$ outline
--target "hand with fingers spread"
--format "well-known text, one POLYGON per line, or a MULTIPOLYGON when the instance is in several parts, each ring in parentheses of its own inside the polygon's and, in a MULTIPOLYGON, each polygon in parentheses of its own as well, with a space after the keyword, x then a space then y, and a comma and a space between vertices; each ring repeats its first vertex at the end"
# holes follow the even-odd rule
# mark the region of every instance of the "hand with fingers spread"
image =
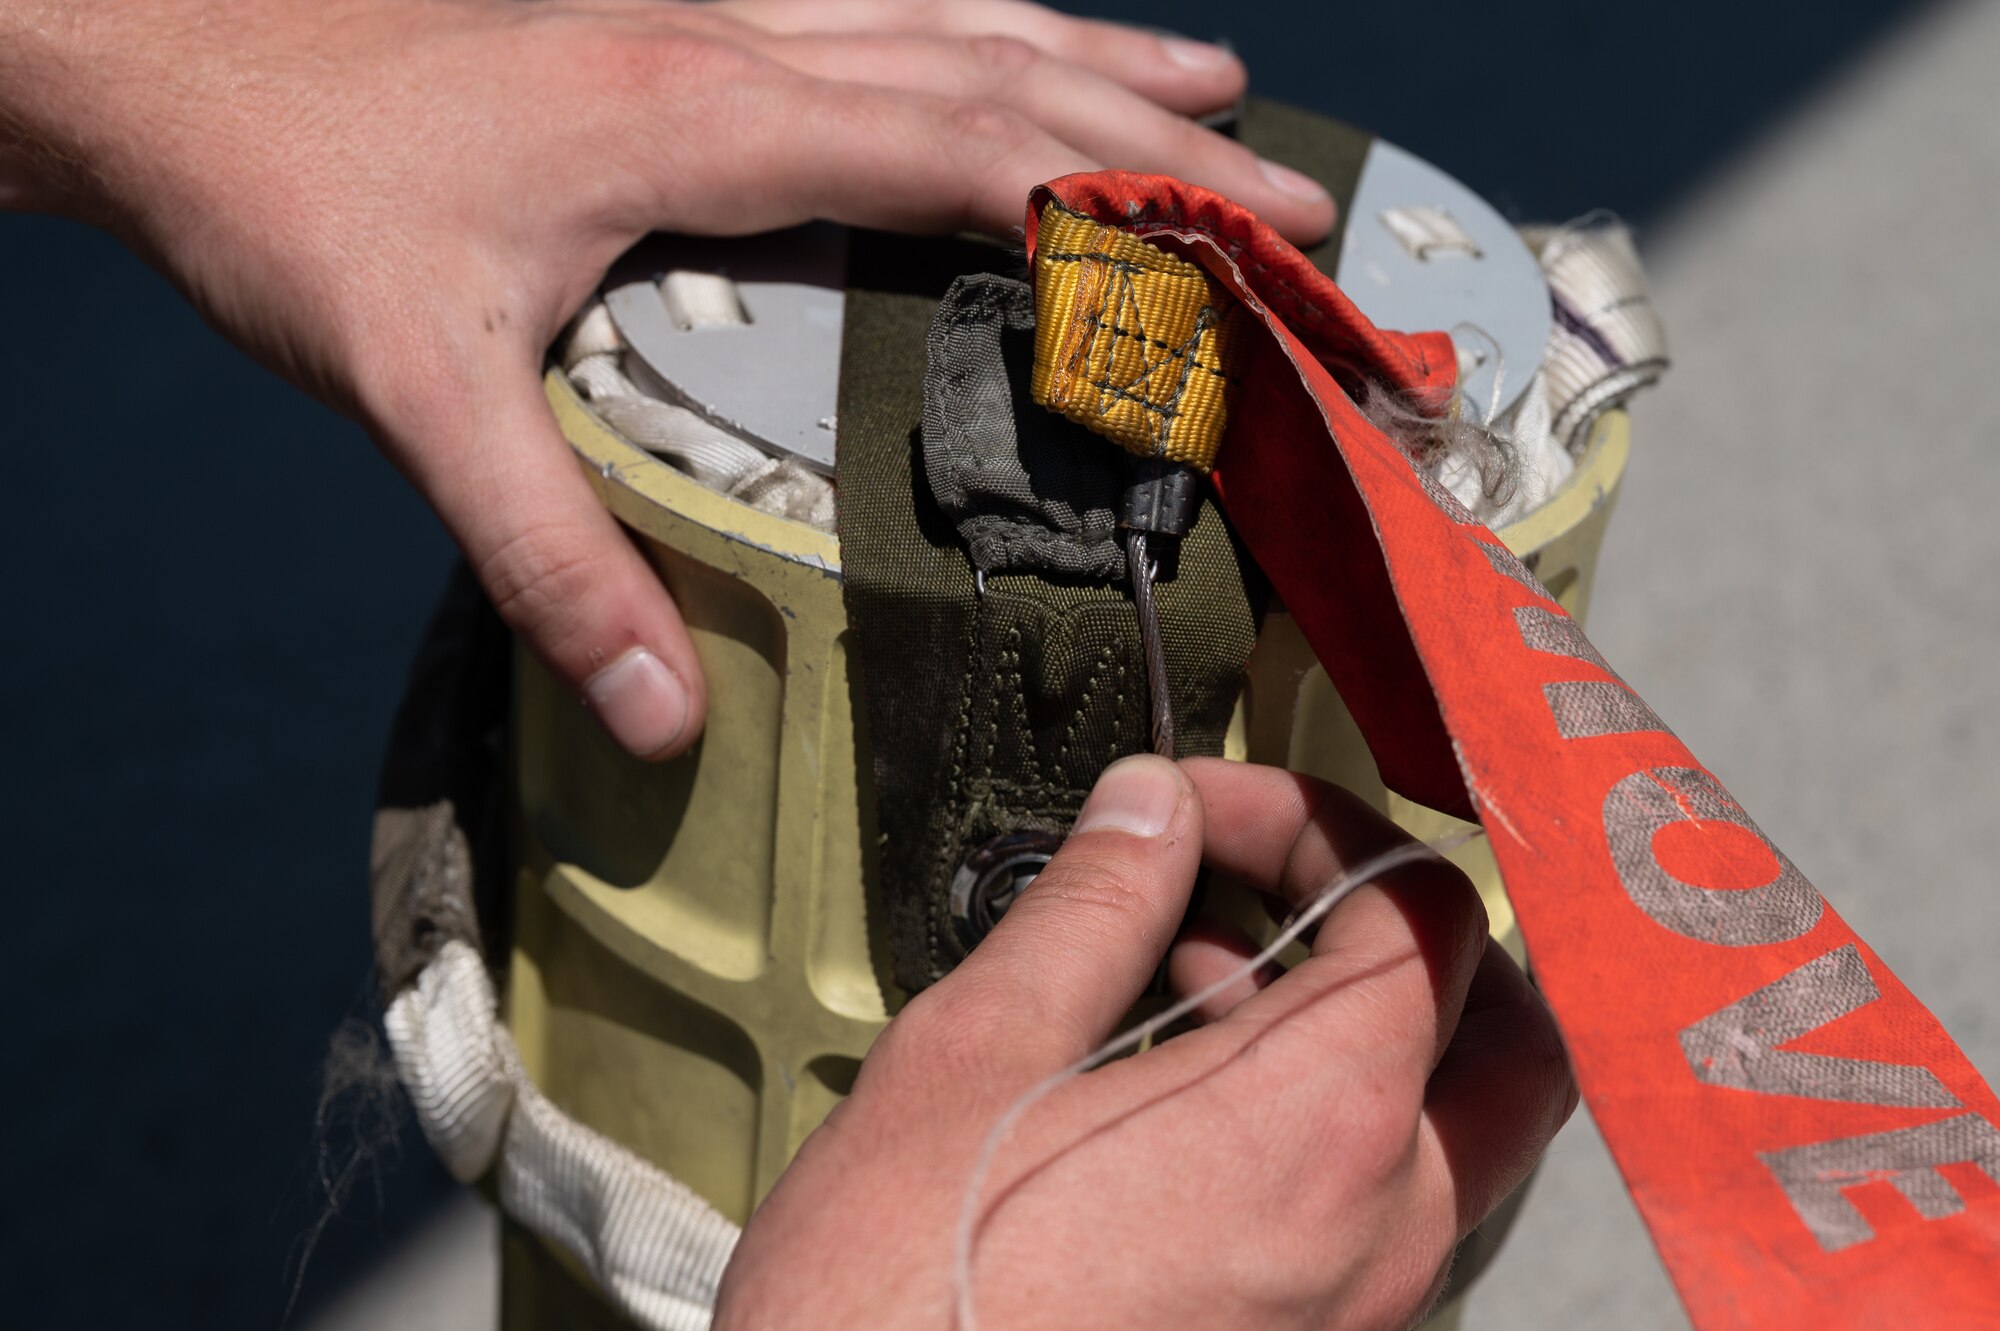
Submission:
MULTIPOLYGON (((1428 859, 1396 870, 1342 903, 1322 923, 1306 961, 1216 997, 1195 1030, 1064 1083, 1021 1116, 981 1188, 969 1288, 982 1328, 1403 1328, 1434 1300, 1454 1246, 1523 1178, 1576 1103, 1553 1018, 1511 960, 1487 939, 1485 916, 1470 882, 1445 862, 1428 859)), ((749 1225, 726 1275, 716 1324, 720 1331, 807 1326, 944 1329, 954 1325, 954 1237, 968 1181, 991 1127, 1028 1090, 1099 1046, 1142 992, 1165 954, 1175 988, 1191 994, 1228 975, 1253 953, 1246 939, 1212 927, 1175 938, 1199 864, 1299 907, 1351 867, 1404 840, 1392 823, 1343 791, 1272 769, 1136 756, 1106 771, 1067 843, 970 958, 896 1017, 864 1064, 853 1093, 814 1135, 749 1225)))
POLYGON ((1333 206, 1317 187, 1185 118, 1231 104, 1245 79, 1235 59, 1216 47, 1065 17, 1021 0, 323 0, 0 0, 0 206, 57 210, 108 224, 165 270, 217 326, 276 371, 360 419, 436 508, 509 622, 634 754, 666 757, 690 745, 703 724, 704 688, 689 638, 667 593, 589 491, 540 394, 544 351, 619 253, 651 229, 741 235, 816 218, 903 230, 1013 229, 1034 183, 1100 164, 1172 172, 1238 198, 1302 241, 1330 227, 1333 206))

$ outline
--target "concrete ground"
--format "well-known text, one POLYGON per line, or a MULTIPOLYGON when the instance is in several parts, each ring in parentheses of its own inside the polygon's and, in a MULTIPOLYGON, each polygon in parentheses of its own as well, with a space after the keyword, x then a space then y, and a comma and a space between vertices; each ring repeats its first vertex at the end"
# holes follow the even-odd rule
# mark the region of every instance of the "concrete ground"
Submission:
MULTIPOLYGON (((1592 635, 1613 661, 1942 1020, 1991 1080, 2000 1074, 2000 1026, 1992 965, 2000 915, 1988 892, 2000 854, 2000 719, 1989 691, 2000 652, 2000 520, 2000 259, 2000 123, 1990 88, 2000 61, 2000 5, 1969 3, 1932 10, 1871 53, 1654 226, 1644 240, 1676 357, 1671 378, 1637 407, 1634 459, 1602 565, 1592 635)), ((1506 1253, 1469 1301, 1465 1331, 1614 1326, 1639 1331, 1687 1325, 1594 1129, 1582 1115, 1558 1138, 1506 1253)), ((471 1202, 442 1210, 418 1243, 311 1323, 314 1331, 396 1326, 472 1331, 492 1325, 493 1221, 471 1202)))

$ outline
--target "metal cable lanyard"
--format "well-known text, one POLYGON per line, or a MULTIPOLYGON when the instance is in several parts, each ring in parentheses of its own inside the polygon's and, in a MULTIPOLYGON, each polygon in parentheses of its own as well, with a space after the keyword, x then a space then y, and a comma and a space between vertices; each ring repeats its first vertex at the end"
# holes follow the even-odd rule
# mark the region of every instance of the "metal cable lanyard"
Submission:
POLYGON ((1130 460, 1119 516, 1119 527, 1124 531, 1127 563, 1145 660, 1154 753, 1170 759, 1175 755, 1174 723, 1167 667, 1153 590, 1162 559, 1173 561, 1180 537, 1186 533, 1199 506, 1201 477, 1188 466, 1155 458, 1130 460))
POLYGON ((1585 1096, 1697 1328, 2000 1326, 2000 1101, 1944 1030, 1606 661, 1533 572, 1365 417, 1349 393, 1389 392, 1423 413, 1443 410, 1457 377, 1448 337, 1380 331, 1295 250, 1236 204, 1170 178, 1104 171, 1068 177, 1035 191, 1026 225, 1037 281, 1036 399, 1140 455, 1121 513, 1153 691, 1156 748, 1171 749, 1150 546, 1182 525, 1174 462, 1204 468, 1230 523, 1302 631, 1370 746, 1387 787, 1414 802, 1482 822, 1585 1096))

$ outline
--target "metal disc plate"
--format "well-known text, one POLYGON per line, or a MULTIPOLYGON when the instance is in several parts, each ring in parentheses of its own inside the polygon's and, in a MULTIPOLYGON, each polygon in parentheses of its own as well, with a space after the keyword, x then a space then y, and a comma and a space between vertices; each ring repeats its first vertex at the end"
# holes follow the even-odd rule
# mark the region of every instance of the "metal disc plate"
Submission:
POLYGON ((1536 260, 1513 227, 1489 204, 1442 170, 1378 138, 1365 159, 1343 237, 1336 277, 1345 292, 1377 326, 1403 331, 1444 330, 1479 359, 1462 377, 1463 394, 1483 417, 1489 406, 1497 376, 1501 384, 1500 410, 1505 411, 1525 390, 1544 354, 1551 324, 1550 295, 1536 260), (1445 214, 1476 247, 1477 253, 1439 248, 1420 258, 1393 232, 1384 214, 1410 209, 1432 209, 1445 214))
POLYGON ((606 282, 606 302, 613 320, 641 365, 630 367, 646 388, 688 408, 777 456, 793 455, 824 474, 833 474, 846 252, 844 230, 829 224, 814 225, 734 240, 656 235, 625 255, 606 282), (658 280, 675 269, 730 277, 748 322, 683 328, 669 310, 658 280))

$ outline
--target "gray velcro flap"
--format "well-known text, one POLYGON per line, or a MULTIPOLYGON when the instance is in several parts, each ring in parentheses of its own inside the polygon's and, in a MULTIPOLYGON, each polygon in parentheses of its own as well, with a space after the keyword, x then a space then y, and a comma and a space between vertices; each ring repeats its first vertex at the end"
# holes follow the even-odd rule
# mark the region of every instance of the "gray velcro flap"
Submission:
POLYGON ((945 296, 928 333, 922 438, 925 470, 934 498, 964 538, 973 567, 985 573, 1020 572, 1097 582, 1121 581, 1126 574, 1122 543, 1118 541, 1115 508, 1122 491, 1121 453, 1088 430, 1037 406, 1029 395, 1035 321, 1032 288, 1024 282, 988 273, 958 277, 945 296))

